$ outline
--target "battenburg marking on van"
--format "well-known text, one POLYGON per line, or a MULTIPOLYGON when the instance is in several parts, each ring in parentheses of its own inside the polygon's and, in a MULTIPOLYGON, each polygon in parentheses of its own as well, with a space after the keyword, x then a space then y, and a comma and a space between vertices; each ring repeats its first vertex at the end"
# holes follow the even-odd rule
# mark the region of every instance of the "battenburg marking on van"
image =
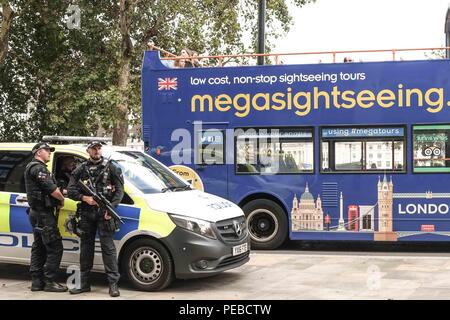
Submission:
POLYGON ((137 198, 135 202, 135 206, 142 208, 140 211, 139 220, 138 230, 148 231, 151 230, 155 233, 162 237, 166 237, 172 232, 175 227, 175 225, 165 212, 161 212, 154 210, 149 207, 145 201, 145 199, 137 198))
POLYGON ((10 198, 10 194, 8 193, 0 193, 0 232, 10 232, 10 204, 9 206, 10 198))
POLYGON ((22 206, 12 205, 10 208, 10 232, 23 233, 32 233, 32 228, 27 214, 26 211, 27 208, 22 206))

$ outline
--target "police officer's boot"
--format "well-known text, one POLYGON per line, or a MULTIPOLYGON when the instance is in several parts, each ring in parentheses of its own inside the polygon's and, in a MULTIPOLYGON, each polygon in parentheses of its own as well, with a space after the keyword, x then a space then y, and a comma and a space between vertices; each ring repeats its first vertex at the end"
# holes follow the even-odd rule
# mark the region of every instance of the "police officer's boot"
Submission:
POLYGON ((69 289, 64 285, 62 285, 52 280, 46 280, 45 282, 44 291, 49 292, 65 292, 69 289))
POLYGON ((89 281, 89 276, 90 272, 88 271, 82 271, 80 275, 80 280, 81 283, 76 285, 75 287, 69 290, 70 294, 80 294, 85 292, 89 292, 91 291, 91 287, 89 281))
POLYGON ((76 287, 69 290, 70 294, 78 294, 86 292, 90 292, 91 291, 91 287, 88 285, 86 286, 81 286, 80 288, 76 288, 76 287))
POLYGON ((31 291, 43 291, 45 286, 45 283, 43 279, 39 278, 33 278, 32 281, 31 287, 31 291))
POLYGON ((75 287, 69 290, 70 294, 80 294, 86 292, 90 292, 91 290, 90 284, 86 281, 81 280, 81 286, 79 287, 75 287))
POLYGON ((118 284, 116 283, 112 283, 114 284, 110 284, 109 289, 109 295, 112 297, 116 297, 120 296, 120 292, 118 286, 118 284))

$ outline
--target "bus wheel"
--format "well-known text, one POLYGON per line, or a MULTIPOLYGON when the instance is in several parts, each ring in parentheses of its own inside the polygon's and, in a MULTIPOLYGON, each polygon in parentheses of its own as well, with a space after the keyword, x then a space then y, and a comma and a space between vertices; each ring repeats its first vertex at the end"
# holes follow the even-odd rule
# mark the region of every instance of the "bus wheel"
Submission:
POLYGON ((270 200, 264 199, 259 199, 251 201, 243 206, 243 210, 245 214, 250 235, 252 248, 270 250, 275 249, 281 245, 286 240, 288 232, 288 224, 287 217, 283 209, 276 203, 270 200))
POLYGON ((172 281, 174 277, 173 261, 168 251, 158 242, 152 239, 138 239, 130 244, 125 250, 122 260, 122 269, 126 274, 127 277, 138 290, 149 291, 157 291, 166 288, 172 281))

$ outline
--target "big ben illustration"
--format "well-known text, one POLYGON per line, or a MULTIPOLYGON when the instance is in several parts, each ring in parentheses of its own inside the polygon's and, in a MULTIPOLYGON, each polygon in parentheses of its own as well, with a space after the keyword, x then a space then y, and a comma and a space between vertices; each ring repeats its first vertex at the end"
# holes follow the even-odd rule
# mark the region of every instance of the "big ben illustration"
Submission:
POLYGON ((382 182, 379 177, 377 188, 378 192, 378 232, 375 232, 374 237, 374 241, 397 241, 397 234, 393 230, 393 182, 391 177, 389 183, 387 179, 385 174, 382 182))

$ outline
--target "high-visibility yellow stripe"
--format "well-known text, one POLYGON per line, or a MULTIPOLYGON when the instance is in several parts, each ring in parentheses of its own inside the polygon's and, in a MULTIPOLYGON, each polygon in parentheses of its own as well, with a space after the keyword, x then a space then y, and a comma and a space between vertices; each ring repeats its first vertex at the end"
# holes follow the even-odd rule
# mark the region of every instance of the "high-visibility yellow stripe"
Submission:
POLYGON ((11 194, 10 193, 0 192, 0 232, 10 232, 10 205, 9 203, 11 194))
POLYGON ((144 199, 140 197, 136 197, 132 199, 135 201, 135 206, 141 209, 139 218, 139 222, 138 229, 153 232, 163 237, 168 236, 173 230, 176 226, 169 217, 167 213, 154 210, 149 207, 144 199))

